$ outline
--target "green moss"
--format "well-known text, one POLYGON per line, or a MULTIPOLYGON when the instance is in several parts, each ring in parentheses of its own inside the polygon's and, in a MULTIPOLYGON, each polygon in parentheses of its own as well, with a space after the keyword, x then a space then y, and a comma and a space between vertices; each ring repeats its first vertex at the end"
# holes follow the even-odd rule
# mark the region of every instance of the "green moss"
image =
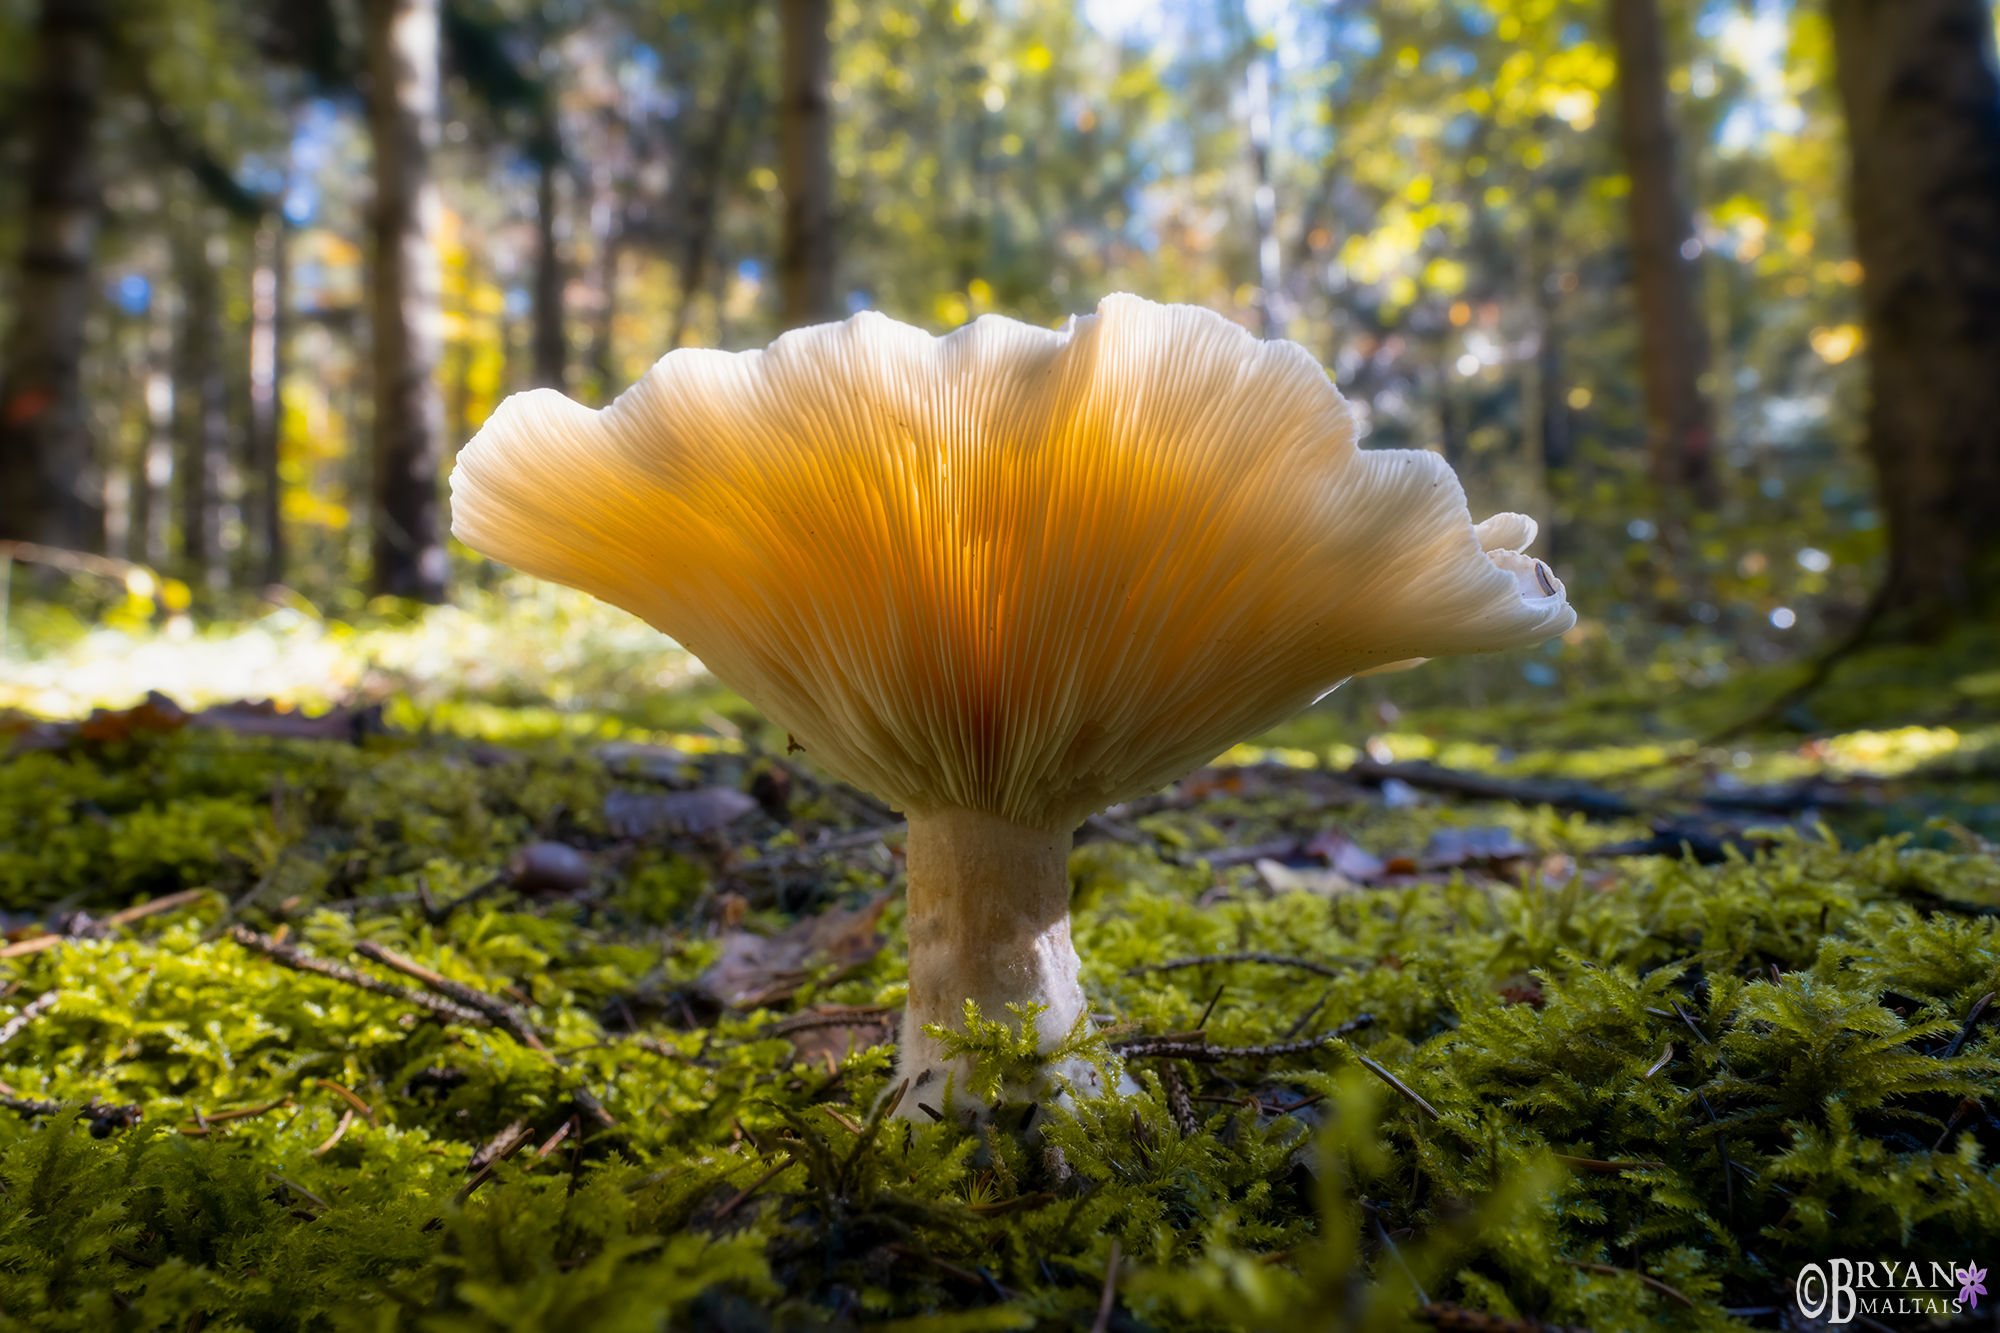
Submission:
MULTIPOLYGON (((1074 853, 1075 931, 1091 1006, 1117 1033, 1203 1030, 1219 1046, 1347 1033, 1277 1060, 1128 1061, 1128 1092, 1001 1112, 994 1127, 884 1121, 890 1050, 804 1059, 761 1009, 683 1031, 642 1001, 691 985, 715 956, 728 893, 769 925, 894 884, 894 858, 803 864, 773 879, 735 869, 811 836, 754 815, 717 837, 615 842, 599 813, 616 780, 559 733, 497 755, 438 732, 343 746, 189 733, 0 763, 0 890, 15 910, 66 902, 101 912, 184 885, 218 891, 99 937, 5 960, 6 1006, 58 997, 0 1047, 0 1076, 24 1098, 143 1104, 144 1124, 97 1140, 75 1116, 0 1115, 0 1327, 30 1329, 1087 1328, 1117 1242, 1121 1315, 1160 1330, 1407 1328, 1418 1296, 1601 1329, 1741 1327, 1725 1309, 1780 1304, 1799 1265, 1835 1254, 1962 1262, 2000 1243, 1992 1103, 2000 1046, 1968 1013, 2000 984, 2000 863, 1987 853, 1784 834, 1767 852, 1706 867, 1658 858, 1589 859, 1590 849, 1645 830, 1512 807, 1335 805, 1280 782, 1162 811, 1139 822, 1155 847, 1091 841, 1074 853), (1463 873, 1333 896, 1267 892, 1247 866, 1214 866, 1202 853, 1332 826, 1382 855, 1415 853, 1440 827, 1501 824, 1542 856, 1511 881, 1463 873), (353 953, 371 939, 478 991, 516 996, 554 1055, 486 1027, 436 1023, 398 999, 280 966, 224 936, 225 913, 394 980, 353 953), (587 900, 527 901, 504 891, 452 912, 525 841, 554 835, 589 851, 599 876, 587 900), (526 1143, 462 1199, 473 1154, 505 1133, 526 1143), (439 914, 413 901, 335 913, 328 902, 413 892, 420 876, 439 914), (1332 975, 1266 961, 1158 964, 1242 952, 1310 961, 1332 975), (1174 1084, 1191 1093, 1196 1133, 1181 1132, 1174 1084)), ((890 907, 885 951, 780 1005, 896 1003, 904 985, 900 905, 890 907)), ((1028 1082, 1033 1065, 1018 1016, 971 1025, 981 1095, 1028 1082)), ((719 751, 690 771, 705 782, 744 782, 751 759, 719 751)))

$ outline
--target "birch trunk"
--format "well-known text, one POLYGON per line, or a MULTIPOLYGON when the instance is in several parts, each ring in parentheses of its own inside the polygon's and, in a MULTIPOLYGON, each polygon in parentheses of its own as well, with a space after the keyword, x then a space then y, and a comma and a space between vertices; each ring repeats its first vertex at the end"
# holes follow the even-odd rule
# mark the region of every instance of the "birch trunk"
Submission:
POLYGON ((42 0, 37 29, 36 79, 24 106, 29 151, 27 205, 14 319, 7 342, 4 380, 0 380, 0 536, 73 549, 95 549, 103 540, 100 501, 92 495, 93 445, 84 410, 80 374, 91 295, 90 268, 100 219, 93 144, 103 78, 107 16, 102 0, 42 0))
POLYGON ((1872 392, 1867 431, 1891 544, 1884 608, 1901 630, 1926 633, 1993 605, 1995 578, 2000 576, 2000 86, 1996 86, 1991 13, 1983 0, 1832 0, 1829 9, 1852 158, 1852 212, 1859 258, 1872 392))
POLYGON ((444 600, 448 563, 442 537, 440 489, 442 400, 434 379, 441 345, 439 311, 440 271, 434 240, 441 204, 428 164, 438 136, 439 0, 366 0, 369 123, 375 158, 374 261, 372 315, 374 413, 371 521, 372 591, 434 602, 444 600))

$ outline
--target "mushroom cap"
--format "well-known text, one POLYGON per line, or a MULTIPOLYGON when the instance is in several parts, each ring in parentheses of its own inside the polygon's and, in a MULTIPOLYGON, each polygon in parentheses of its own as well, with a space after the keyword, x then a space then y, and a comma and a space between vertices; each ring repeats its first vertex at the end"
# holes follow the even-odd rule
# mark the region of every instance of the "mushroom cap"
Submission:
POLYGON ((454 534, 478 552, 625 607, 676 639, 835 773, 910 813, 960 806, 1055 831, 1109 804, 1152 790, 1281 720, 1355 674, 1426 657, 1512 648, 1565 632, 1576 620, 1548 567, 1520 553, 1535 525, 1509 514, 1472 526, 1462 488, 1444 459, 1427 451, 1359 450, 1349 408, 1310 353, 1290 342, 1259 340, 1214 312, 1115 295, 1057 332, 990 315, 940 338, 874 313, 786 334, 762 351, 675 350, 601 412, 541 389, 508 398, 460 455, 452 477, 454 534))

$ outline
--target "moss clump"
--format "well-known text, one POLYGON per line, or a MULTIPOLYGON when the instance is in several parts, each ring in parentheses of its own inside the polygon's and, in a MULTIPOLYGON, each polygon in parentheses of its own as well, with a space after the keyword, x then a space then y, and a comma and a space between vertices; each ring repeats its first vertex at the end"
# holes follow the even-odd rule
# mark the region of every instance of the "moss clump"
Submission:
MULTIPOLYGON (((1587 1328, 1723 1328, 1785 1303, 1800 1265, 1834 1255, 1963 1264, 2000 1243, 1993 1103, 2000 1048, 1976 1010, 2000 985, 2000 865, 1991 854, 1780 833, 1763 852, 1710 865, 1589 853, 1636 830, 1506 806, 1390 808, 1316 774, 1218 774, 1074 853, 1075 932, 1098 1030, 1070 1034, 1078 1052, 1123 1065, 1128 1090, 1070 1104, 1003 1107, 987 1126, 886 1120, 891 1050, 876 1044, 809 1046, 786 1018, 892 1009, 904 990, 899 904, 881 917, 887 948, 794 967, 765 1008, 720 1010, 699 983, 733 929, 862 902, 897 881, 896 834, 804 851, 873 817, 867 802, 795 769, 794 821, 759 810, 716 831, 616 836, 602 813, 609 792, 753 783, 772 763, 716 748, 645 785, 556 735, 506 749, 440 735, 371 738, 362 747, 184 732, 0 762, 0 892, 11 910, 105 913, 162 892, 202 888, 178 907, 0 960, 6 1007, 40 1006, 0 1047, 11 1110, 0 1116, 0 1327, 31 1329, 1070 1328, 1094 1322, 1117 1245, 1116 1329, 1408 1328, 1421 1298, 1587 1328), (1405 875, 1392 888, 1274 893, 1220 851, 1337 827, 1381 856, 1415 855, 1440 828, 1500 824, 1531 851, 1505 866, 1405 875), (441 1020, 404 998, 286 967, 227 933, 239 923, 396 985, 417 985, 363 954, 377 944, 522 1015, 546 1051, 483 1021, 441 1020), (560 839, 592 858, 589 887, 537 896, 503 879, 512 853, 534 839, 560 839), (1202 1059, 1117 1056, 1129 1037, 1187 1032, 1202 1019, 1202 1059), (92 1100, 143 1105, 143 1124, 96 1138, 72 1109, 92 1100), (1274 1057, 1216 1052, 1317 1038, 1321 1046, 1274 1057)), ((1019 1016, 985 1016, 965 1042, 982 1096, 1032 1083, 1019 1016)))

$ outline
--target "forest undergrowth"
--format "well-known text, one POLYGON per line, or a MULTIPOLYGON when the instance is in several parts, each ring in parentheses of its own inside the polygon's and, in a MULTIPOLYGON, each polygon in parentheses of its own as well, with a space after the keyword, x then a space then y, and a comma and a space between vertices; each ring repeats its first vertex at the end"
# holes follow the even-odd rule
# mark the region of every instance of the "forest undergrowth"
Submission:
MULTIPOLYGON (((1273 741, 1085 824, 1071 859, 1075 929, 1093 1021, 1072 1043, 1132 1081, 1098 1099, 999 1109, 991 1127, 885 1119, 904 976, 899 821, 726 716, 701 733, 506 726, 503 709, 340 710, 321 718, 240 707, 187 716, 163 700, 74 724, 14 722, 0 774, 0 1106, 0 1328, 100 1330, 1045 1329, 1804 1328, 1791 1289, 1803 1265, 1832 1258, 1981 1267, 2000 1239, 1993 992, 2000 991, 2000 858, 1980 834, 1995 807, 1985 746, 1926 759, 1922 734, 1754 745, 1742 781, 1670 746, 1651 764, 1591 763, 1588 752, 1487 754, 1390 735, 1342 758, 1273 741)), ((1029 1059, 1031 1014, 978 1015, 967 1043, 987 1077, 1029 1059)), ((1877 1327, 1948 1323, 1956 1292, 1910 1289, 1877 1327)))

